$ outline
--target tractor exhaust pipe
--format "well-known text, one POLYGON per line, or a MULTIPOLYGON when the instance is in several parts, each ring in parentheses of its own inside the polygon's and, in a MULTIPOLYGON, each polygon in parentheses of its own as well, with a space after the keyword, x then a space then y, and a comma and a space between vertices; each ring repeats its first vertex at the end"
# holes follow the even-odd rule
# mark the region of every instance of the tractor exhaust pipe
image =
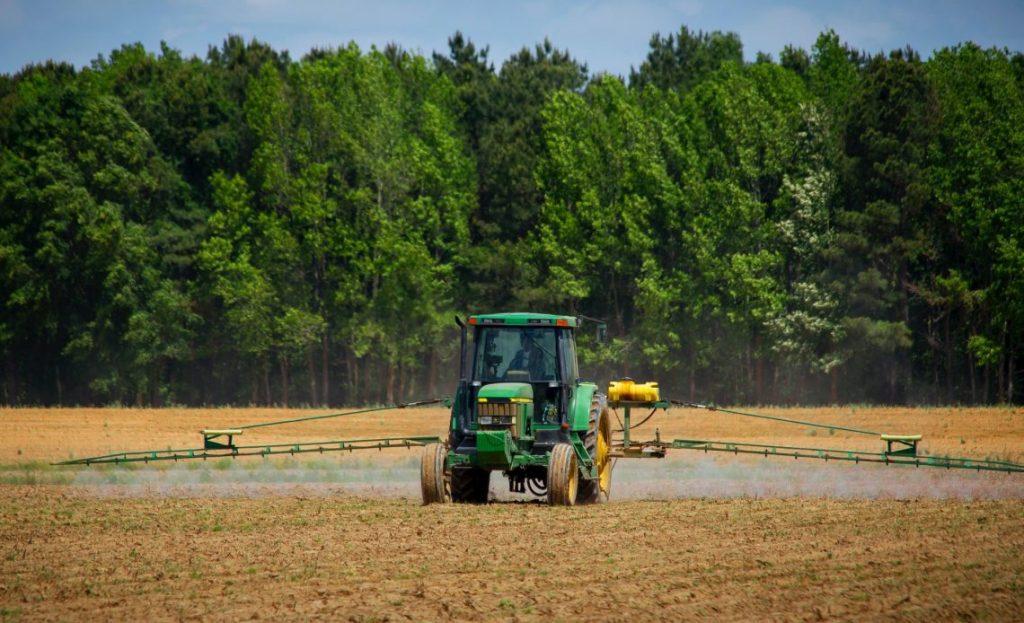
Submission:
POLYGON ((456 314, 455 319, 456 324, 460 327, 460 361, 459 374, 460 382, 467 382, 466 371, 467 364, 466 359, 467 326, 456 314))
POLYGON ((454 319, 460 330, 459 386, 463 401, 459 423, 459 428, 465 431, 468 427, 468 415, 471 407, 470 396, 470 389, 467 376, 467 325, 457 314, 454 319))

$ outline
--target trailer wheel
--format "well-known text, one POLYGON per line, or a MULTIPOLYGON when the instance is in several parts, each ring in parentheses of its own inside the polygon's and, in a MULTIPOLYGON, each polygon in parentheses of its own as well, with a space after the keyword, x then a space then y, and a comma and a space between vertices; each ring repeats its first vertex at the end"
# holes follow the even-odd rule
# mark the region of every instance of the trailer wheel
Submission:
POLYGON ((589 427, 584 440, 584 444, 589 454, 595 462, 597 469, 597 478, 591 480, 581 479, 576 503, 582 504, 595 503, 608 500, 610 496, 613 464, 610 456, 611 446, 611 417, 607 408, 604 395, 595 393, 591 403, 589 427))
POLYGON ((421 458, 421 485, 423 504, 442 503, 452 502, 450 483, 445 472, 447 449, 443 444, 428 444, 424 448, 421 458))
POLYGON ((555 445, 550 458, 548 469, 548 501, 551 506, 571 506, 575 504, 577 498, 579 479, 579 471, 575 453, 571 444, 565 443, 560 443, 555 445))
POLYGON ((458 503, 485 504, 488 500, 490 477, 490 471, 473 467, 458 467, 452 469, 451 478, 451 501, 458 503))

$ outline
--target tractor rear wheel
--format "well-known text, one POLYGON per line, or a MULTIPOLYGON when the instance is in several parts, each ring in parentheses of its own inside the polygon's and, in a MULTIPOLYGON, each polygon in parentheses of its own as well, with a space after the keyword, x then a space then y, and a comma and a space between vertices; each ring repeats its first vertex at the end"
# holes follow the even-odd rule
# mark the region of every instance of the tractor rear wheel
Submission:
POLYGON ((577 499, 579 504, 595 503, 608 500, 610 496, 611 483, 613 464, 610 454, 611 448, 611 418, 603 394, 595 394, 591 403, 589 427, 584 440, 584 444, 589 454, 593 459, 597 468, 597 478, 591 480, 581 479, 577 499))
POLYGON ((447 453, 447 448, 442 444, 428 444, 424 448, 421 458, 421 486, 423 505, 452 502, 450 483, 445 472, 445 465, 447 453))
POLYGON ((548 469, 548 501, 551 506, 571 506, 575 504, 578 492, 579 476, 579 470, 575 452, 571 444, 565 443, 560 443, 555 445, 550 457, 548 469))
POLYGON ((452 469, 451 478, 451 501, 458 503, 485 504, 488 500, 490 476, 490 471, 473 467, 457 467, 452 469))

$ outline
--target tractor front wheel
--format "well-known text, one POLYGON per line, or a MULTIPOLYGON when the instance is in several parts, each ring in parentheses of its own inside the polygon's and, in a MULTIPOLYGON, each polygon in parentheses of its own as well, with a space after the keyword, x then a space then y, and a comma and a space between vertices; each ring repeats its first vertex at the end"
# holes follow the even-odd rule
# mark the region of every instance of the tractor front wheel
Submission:
POLYGON ((430 444, 425 446, 421 458, 421 485, 423 504, 428 505, 434 503, 446 503, 452 501, 450 482, 445 472, 445 465, 447 454, 447 448, 442 444, 430 444))
POLYGON ((551 506, 573 506, 576 501, 579 482, 579 471, 575 452, 572 445, 567 443, 560 443, 555 445, 550 458, 548 469, 548 501, 551 506))
POLYGON ((474 467, 457 467, 452 469, 451 476, 451 501, 458 503, 485 504, 488 500, 490 476, 490 471, 474 467))

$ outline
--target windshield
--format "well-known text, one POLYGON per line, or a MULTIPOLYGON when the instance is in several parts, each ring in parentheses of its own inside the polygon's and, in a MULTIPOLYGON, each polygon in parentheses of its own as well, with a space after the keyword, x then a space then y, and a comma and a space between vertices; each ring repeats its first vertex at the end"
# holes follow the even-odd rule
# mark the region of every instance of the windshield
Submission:
POLYGON ((556 334, 555 329, 534 329, 487 327, 479 330, 476 343, 474 369, 474 379, 484 382, 514 381, 525 382, 557 381, 556 334))

